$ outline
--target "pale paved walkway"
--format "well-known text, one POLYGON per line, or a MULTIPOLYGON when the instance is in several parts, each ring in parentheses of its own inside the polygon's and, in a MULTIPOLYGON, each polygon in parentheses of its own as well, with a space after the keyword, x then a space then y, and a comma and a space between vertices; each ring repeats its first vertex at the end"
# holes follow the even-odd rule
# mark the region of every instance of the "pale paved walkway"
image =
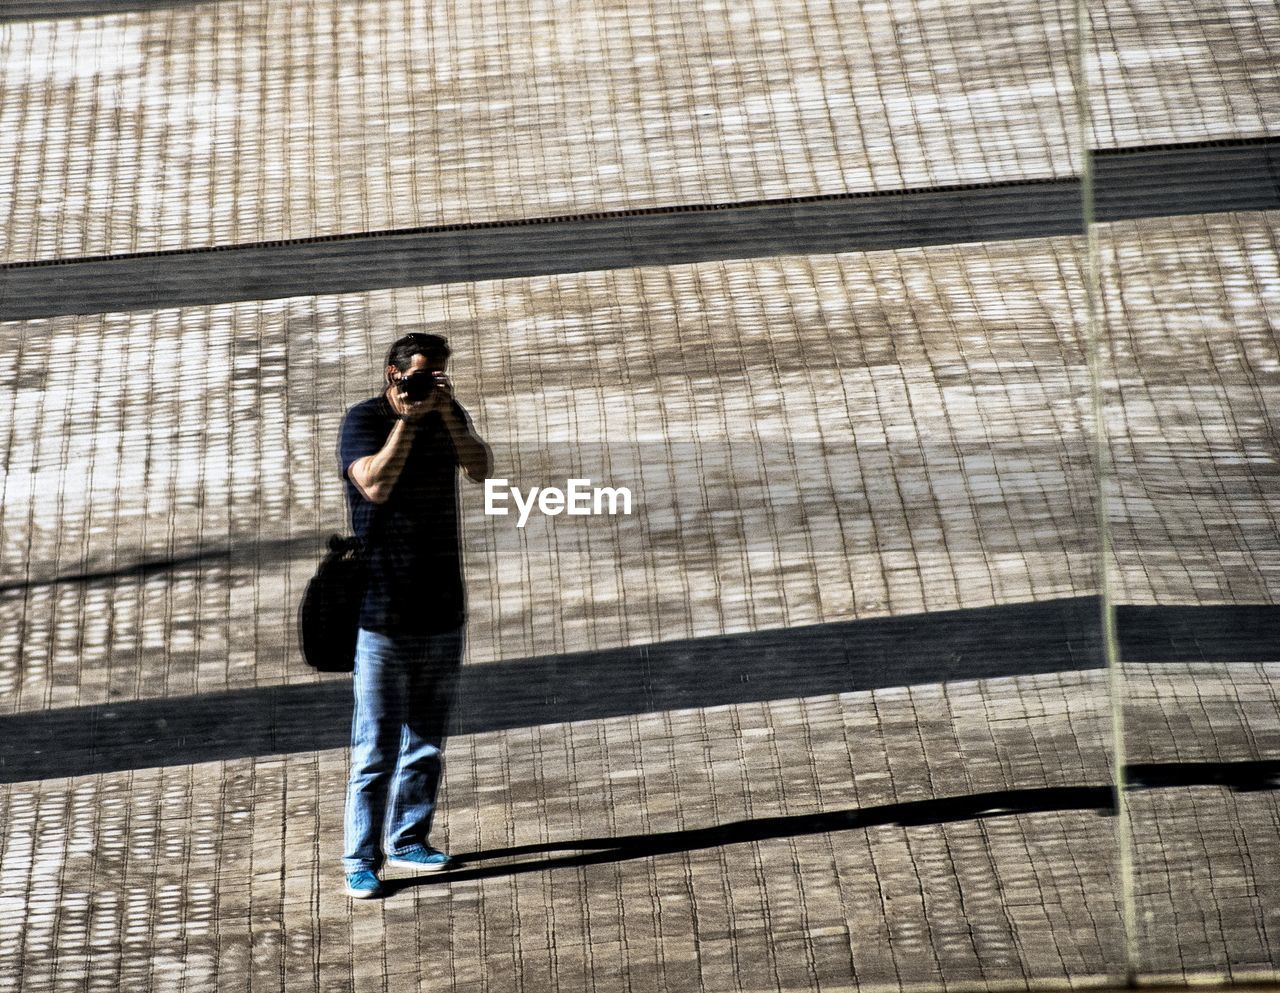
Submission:
MULTIPOLYGON (((337 401, 345 388, 354 397, 388 318, 453 319, 459 383, 467 383, 480 423, 514 467, 552 474, 569 453, 639 475, 646 515, 562 531, 497 527, 471 507, 465 529, 474 614, 471 663, 691 640, 689 663, 717 659, 716 679, 760 670, 769 656, 698 655, 696 639, 742 635, 749 652, 771 628, 884 622, 885 617, 992 608, 1090 595, 1097 545, 1079 415, 1085 381, 1069 304, 1079 292, 1068 239, 563 277, 259 305, 27 323, 5 353, 18 375, 5 507, 6 562, 24 564, 0 602, 13 713, 38 719, 44 711, 311 683, 293 648, 291 622, 310 536, 342 519, 328 465, 337 401), (90 411, 69 402, 65 384, 38 377, 57 335, 72 335, 124 388, 100 390, 90 411), (196 435, 159 357, 202 342, 196 435), (737 505, 703 507, 685 481, 723 478, 737 505), (256 489, 239 487, 220 459, 264 468, 256 489), (291 445, 290 474, 270 471, 273 437, 291 445), (45 479, 56 481, 58 518, 35 497, 45 479), (756 524, 735 532, 707 515, 728 510, 756 524), (758 447, 758 439, 791 437, 788 448, 758 447), (700 390, 718 384, 717 404, 700 404, 700 390), (663 436, 630 447, 650 423, 663 436), (553 332, 558 362, 539 360, 553 332)), ((0 789, 5 827, 0 952, 16 989, 791 990, 1116 980, 1123 968, 1102 672, 1077 671, 1096 655, 1096 631, 990 628, 991 656, 1053 640, 1064 669, 971 682, 962 666, 984 664, 982 638, 941 656, 928 614, 889 638, 873 654, 884 680, 898 667, 912 688, 751 690, 756 702, 642 705, 612 718, 530 706, 537 727, 513 722, 455 737, 440 841, 469 860, 455 878, 401 889, 373 906, 340 895, 337 862, 345 756, 341 713, 325 709, 328 741, 317 748, 155 768, 155 759, 88 767, 88 776, 28 779, 0 789)), ((1270 285, 1274 214, 1150 220, 1109 229, 1104 272, 1109 314, 1143 311, 1127 321, 1114 419, 1122 500, 1115 502, 1116 574, 1127 602, 1155 604, 1172 626, 1126 673, 1129 756, 1145 786, 1132 794, 1138 965, 1148 976, 1276 975, 1277 663, 1270 642, 1203 633, 1175 609, 1213 603, 1272 603, 1277 561, 1265 418, 1276 344, 1257 286, 1270 285)), ((809 672, 866 666, 861 654, 806 648, 809 672)), ((274 721, 282 743, 316 722, 316 710, 280 710, 274 721)))
MULTIPOLYGON (((1088 260, 1074 211, 984 212, 962 196, 941 237, 893 229, 861 242, 815 229, 834 212, 796 213, 773 245, 664 226, 650 244, 618 232, 594 265, 546 252, 552 272, 515 265, 396 276, 367 258, 356 282, 274 283, 280 251, 209 253, 233 267, 214 289, 158 261, 145 272, 163 298, 109 270, 94 313, 55 316, 54 282, 4 291, 10 320, 0 325, 0 991, 814 991, 1115 984, 1126 966, 1118 882, 1133 868, 1133 965, 1146 979, 1277 978, 1280 971, 1280 664, 1277 660, 1280 244, 1271 139, 1280 128, 1275 5, 1228 0, 1207 17, 1137 0, 1094 10, 1089 45, 1093 146, 1107 150, 1228 140, 1196 163, 1262 151, 1248 184, 1193 170, 1181 198, 1171 168, 1155 200, 1140 179, 1097 234, 1103 352, 1091 356, 1084 322, 1088 260), (436 839, 462 857, 461 869, 359 904, 341 895, 337 863, 346 750, 342 679, 316 679, 297 659, 293 613, 321 542, 345 517, 333 453, 341 411, 377 388, 382 350, 409 328, 449 334, 458 389, 510 478, 527 487, 583 476, 635 488, 638 512, 619 518, 494 520, 467 491, 462 534, 471 601, 467 681, 436 839), (1091 614, 1102 564, 1090 386, 1095 356, 1115 473, 1105 509, 1127 666, 1108 683, 1091 614), (1132 860, 1121 863, 1110 789, 1112 706, 1125 716, 1132 860), (674 233, 687 255, 644 255, 674 233)), ((908 203, 912 190, 990 183, 1074 195, 1079 155, 1068 6, 862 2, 848 19, 822 0, 708 7, 700 19, 669 3, 458 2, 445 19, 407 0, 96 5, 72 0, 0 10, 0 187, 14 192, 0 221, 4 261, 18 263, 343 235, 560 215, 871 194, 860 206, 908 203)))
MULTIPOLYGON (((78 314, 156 309, 612 269, 788 255, 827 254, 1046 237, 1083 231, 1081 183, 1070 178, 818 198, 718 205, 718 209, 656 209, 650 212, 368 234, 173 252, 0 265, 0 321, 78 314)), ((1280 139, 1263 139, 1101 152, 1095 157, 1095 217, 1102 222, 1185 215, 1280 209, 1280 139)))
MULTIPOLYGON (((791 0, 691 8, 664 0, 452 0, 447 15, 413 0, 354 5, 347 0, 244 0, 234 3, 19 3, 14 12, 100 11, 96 16, 8 21, 0 82, 0 185, 14 189, 11 208, 0 214, 0 260, 11 261, 199 247, 426 226, 670 206, 1075 176, 1081 153, 1076 115, 1074 6, 1067 0, 1020 5, 984 0, 871 0, 848 8, 822 0, 791 0)), ((1093 148, 1109 149, 1264 135, 1280 132, 1280 80, 1274 70, 1280 13, 1272 2, 1217 0, 1211 10, 1150 0, 1091 6, 1087 45, 1093 148)))
MULTIPOLYGON (((465 860, 459 873, 398 888, 383 902, 357 903, 341 895, 338 863, 345 752, 341 750, 41 782, 8 788, 1 947, 20 989, 112 989, 800 990, 1115 979, 1122 967, 1111 820, 1094 807, 1107 805, 1104 679, 1099 674, 932 686, 518 729, 454 739, 438 840, 465 860)), ((1280 884, 1273 862, 1277 795, 1192 786, 1134 794, 1142 966, 1160 974, 1275 973, 1280 884)), ((1142 669, 1139 683, 1167 702, 1136 713, 1133 743, 1146 760, 1237 758, 1280 733, 1272 718, 1240 719, 1244 702, 1274 693, 1275 666, 1142 669), (1166 703, 1192 687, 1219 740, 1191 749, 1176 731, 1189 714, 1166 703)))

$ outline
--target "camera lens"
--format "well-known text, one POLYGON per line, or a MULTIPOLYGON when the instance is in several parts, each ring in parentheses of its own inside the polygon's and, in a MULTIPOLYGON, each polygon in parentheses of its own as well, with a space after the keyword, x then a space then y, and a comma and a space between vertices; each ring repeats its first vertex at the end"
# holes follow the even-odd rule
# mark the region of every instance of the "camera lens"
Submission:
POLYGON ((436 387, 435 377, 429 373, 418 373, 400 380, 400 387, 406 398, 412 401, 419 401, 429 396, 436 387))

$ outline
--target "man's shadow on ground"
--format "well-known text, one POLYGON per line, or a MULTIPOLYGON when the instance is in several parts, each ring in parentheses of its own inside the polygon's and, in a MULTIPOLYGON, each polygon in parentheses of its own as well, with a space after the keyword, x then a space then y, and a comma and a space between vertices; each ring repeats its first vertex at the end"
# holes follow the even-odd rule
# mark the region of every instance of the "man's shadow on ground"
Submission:
MULTIPOLYGON (((1082 810, 1109 817, 1115 813, 1115 790, 1107 785, 1017 789, 799 815, 768 817, 684 830, 532 844, 454 856, 454 869, 429 875, 384 881, 385 896, 417 887, 606 864, 745 843, 890 825, 915 826, 1034 813, 1082 810)), ((1232 762, 1168 763, 1133 764, 1125 768, 1128 791, 1189 786, 1218 786, 1241 792, 1280 789, 1280 760, 1251 760, 1232 762)))

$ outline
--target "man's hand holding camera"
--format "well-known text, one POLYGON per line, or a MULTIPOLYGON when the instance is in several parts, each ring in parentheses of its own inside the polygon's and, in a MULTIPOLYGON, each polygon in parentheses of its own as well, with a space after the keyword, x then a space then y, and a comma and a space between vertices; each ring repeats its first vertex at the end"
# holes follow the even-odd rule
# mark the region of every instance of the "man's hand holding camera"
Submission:
POLYGON ((483 480, 491 470, 492 462, 488 447, 474 433, 467 417, 455 401, 451 382, 442 369, 433 369, 425 365, 398 373, 391 373, 387 398, 398 418, 409 426, 416 428, 429 413, 438 412, 453 441, 460 465, 471 479, 478 482, 483 480))
POLYGON ((443 372, 422 369, 398 375, 387 392, 388 401, 400 419, 410 424, 416 425, 431 412, 437 411, 444 415, 452 409, 453 394, 451 385, 443 372))
POLYGON ((446 355, 429 357, 422 354, 414 354, 407 368, 401 369, 390 363, 386 369, 385 399, 398 421, 377 453, 357 459, 348 470, 349 477, 363 496, 372 503, 379 504, 387 501, 400 476, 413 445, 417 430, 429 414, 438 412, 453 444, 458 464, 473 481, 480 482, 491 472, 492 460, 488 447, 473 431, 468 418, 455 401, 451 384, 445 374, 446 355))

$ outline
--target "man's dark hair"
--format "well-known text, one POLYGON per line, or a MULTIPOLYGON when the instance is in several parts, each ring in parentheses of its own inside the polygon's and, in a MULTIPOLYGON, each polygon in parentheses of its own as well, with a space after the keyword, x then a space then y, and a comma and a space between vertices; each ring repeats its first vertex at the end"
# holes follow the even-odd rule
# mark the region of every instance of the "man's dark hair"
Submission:
POLYGON ((452 354, 447 339, 440 335, 418 332, 414 332, 400 338, 390 347, 385 365, 394 367, 401 372, 408 370, 414 354, 421 354, 428 359, 446 359, 452 354))

